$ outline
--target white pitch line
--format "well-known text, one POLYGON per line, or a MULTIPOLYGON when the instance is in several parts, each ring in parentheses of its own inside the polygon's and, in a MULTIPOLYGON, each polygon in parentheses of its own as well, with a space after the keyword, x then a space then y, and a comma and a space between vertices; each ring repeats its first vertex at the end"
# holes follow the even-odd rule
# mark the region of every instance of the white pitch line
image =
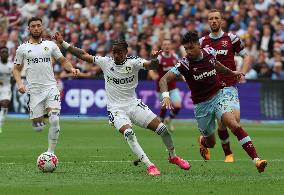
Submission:
MULTIPOLYGON (((80 163, 84 164, 89 163, 131 163, 134 161, 132 160, 98 160, 94 161, 75 161, 77 162, 75 163, 80 163)), ((284 159, 269 159, 268 162, 284 162, 284 159)), ((0 162, 0 164, 9 165, 19 164, 21 163, 11 162, 0 162)), ((68 164, 74 164, 75 162, 73 161, 60 161, 59 159, 59 163, 68 164)), ((190 159, 189 162, 204 162, 204 160, 190 159)), ((236 159, 235 162, 242 161, 250 161, 247 159, 236 159)), ((212 162, 223 162, 223 160, 209 160, 212 162)), ((161 161, 165 161, 163 160, 153 160, 154 162, 161 161)))

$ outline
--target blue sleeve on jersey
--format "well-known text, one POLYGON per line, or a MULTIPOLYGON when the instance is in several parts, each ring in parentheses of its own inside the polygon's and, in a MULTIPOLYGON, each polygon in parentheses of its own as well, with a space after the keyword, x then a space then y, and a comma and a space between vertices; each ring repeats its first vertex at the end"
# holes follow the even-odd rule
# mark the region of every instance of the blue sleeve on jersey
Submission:
POLYGON ((177 76, 181 75, 180 74, 179 69, 178 71, 177 67, 174 67, 169 70, 177 76))
POLYGON ((217 54, 216 50, 213 48, 211 50, 210 48, 210 52, 216 59, 217 54))

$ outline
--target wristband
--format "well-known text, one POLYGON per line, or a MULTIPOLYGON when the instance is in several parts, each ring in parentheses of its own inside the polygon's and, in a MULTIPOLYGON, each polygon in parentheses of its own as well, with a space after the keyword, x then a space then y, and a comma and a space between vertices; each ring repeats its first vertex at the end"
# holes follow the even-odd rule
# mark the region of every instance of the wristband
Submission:
POLYGON ((62 44, 61 44, 64 49, 68 49, 70 46, 70 44, 64 41, 63 40, 62 44))
POLYGON ((163 92, 162 95, 163 98, 169 98, 170 96, 169 97, 169 92, 165 91, 167 92, 163 92))

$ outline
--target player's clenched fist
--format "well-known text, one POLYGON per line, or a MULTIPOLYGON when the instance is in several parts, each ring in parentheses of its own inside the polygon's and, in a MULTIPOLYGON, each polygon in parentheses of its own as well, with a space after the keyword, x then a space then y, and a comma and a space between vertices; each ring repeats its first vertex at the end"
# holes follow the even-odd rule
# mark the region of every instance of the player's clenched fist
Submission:
POLYGON ((80 70, 78 69, 72 68, 71 71, 74 77, 75 75, 76 77, 79 76, 80 72, 80 70))
POLYGON ((63 39, 62 35, 58 32, 56 32, 52 38, 57 42, 57 43, 62 44, 63 40, 63 39))
POLYGON ((24 94, 26 91, 25 86, 26 85, 22 84, 18 86, 18 91, 22 94, 24 94))

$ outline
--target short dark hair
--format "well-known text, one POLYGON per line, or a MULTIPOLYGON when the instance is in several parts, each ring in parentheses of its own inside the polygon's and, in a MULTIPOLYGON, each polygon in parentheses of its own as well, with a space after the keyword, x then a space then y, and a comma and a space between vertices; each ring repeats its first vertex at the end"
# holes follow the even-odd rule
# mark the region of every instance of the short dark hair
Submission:
POLYGON ((218 12, 221 16, 221 18, 223 18, 223 14, 220 10, 216 9, 212 9, 210 10, 209 10, 208 14, 211 13, 218 12))
POLYGON ((31 17, 28 21, 28 26, 29 26, 31 22, 36 21, 40 21, 42 24, 42 19, 38 17, 31 17))
POLYGON ((125 49, 129 48, 128 47, 128 43, 123 39, 117 39, 115 40, 114 40, 112 45, 115 46, 120 46, 124 48, 125 49))
POLYGON ((0 50, 4 49, 9 50, 8 47, 4 46, 2 46, 1 48, 0 46, 0 50))
POLYGON ((199 43, 199 37, 197 32, 195 31, 189 31, 183 35, 181 42, 183 45, 189 43, 199 43))

